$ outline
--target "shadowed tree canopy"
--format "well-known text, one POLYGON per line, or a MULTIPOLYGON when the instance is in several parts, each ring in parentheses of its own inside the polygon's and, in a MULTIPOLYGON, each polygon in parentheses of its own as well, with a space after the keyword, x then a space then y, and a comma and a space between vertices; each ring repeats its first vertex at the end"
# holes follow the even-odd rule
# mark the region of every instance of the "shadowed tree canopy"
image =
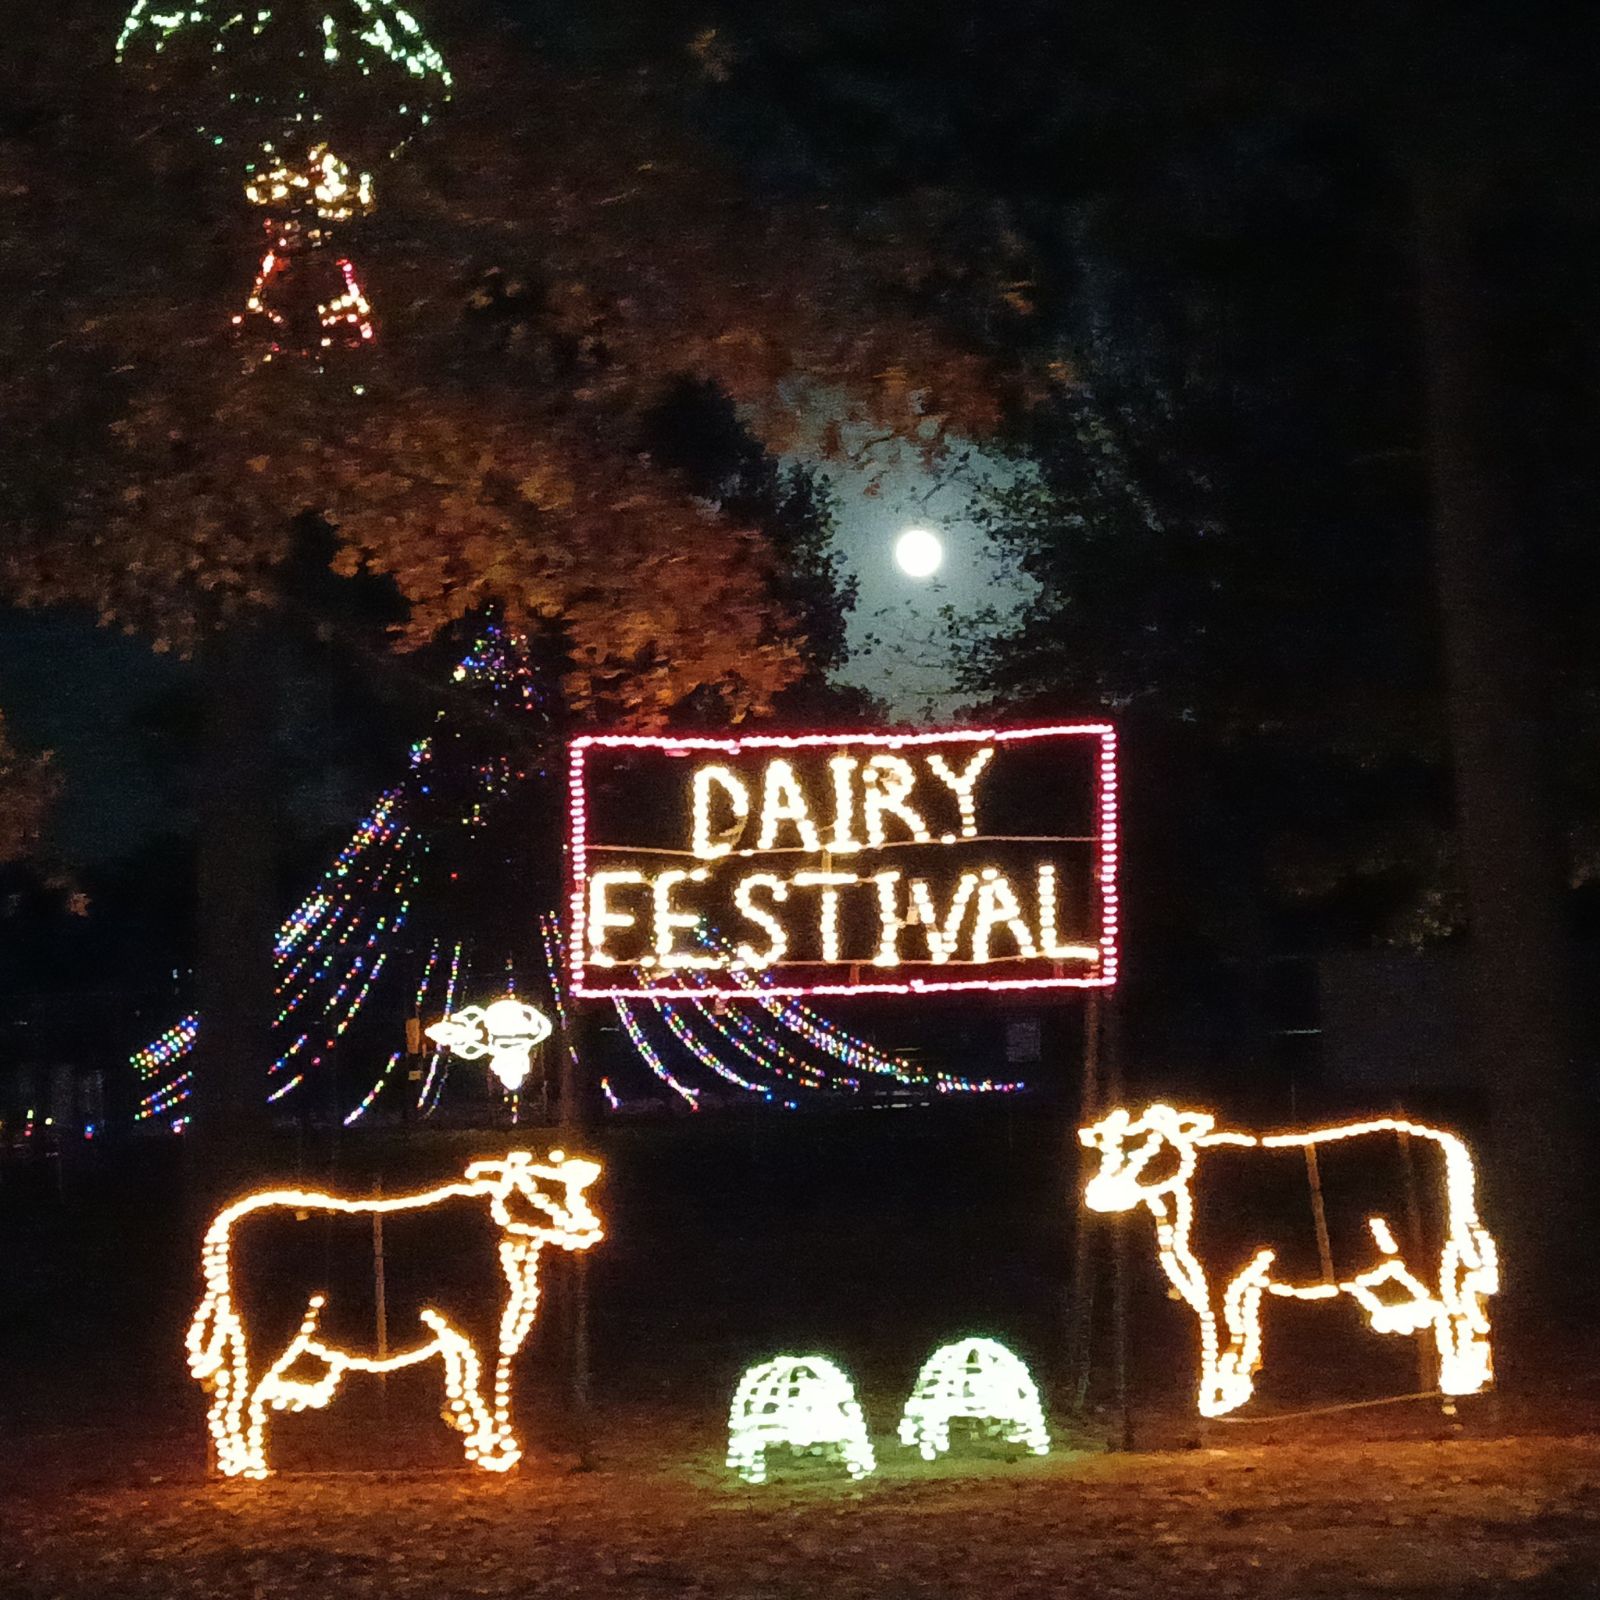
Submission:
POLYGON ((0 867, 24 859, 36 851, 44 823, 59 786, 48 754, 32 755, 19 751, 10 740, 3 716, 0 716, 0 867))
POLYGON ((146 65, 111 66, 112 33, 78 18, 6 55, 8 121, 0 133, 1 277, 16 309, 0 336, 6 583, 26 601, 87 601, 106 619, 175 649, 277 603, 296 519, 313 512, 337 530, 337 569, 386 575, 407 604, 394 640, 407 648, 492 602, 510 623, 560 640, 572 704, 593 713, 656 721, 691 694, 711 694, 734 720, 762 708, 804 669, 804 646, 780 551, 756 529, 738 497, 713 500, 651 454, 648 422, 687 383, 723 394, 761 449, 797 446, 825 429, 815 397, 832 397, 846 421, 874 418, 918 440, 993 420, 996 402, 981 361, 958 341, 930 335, 910 314, 908 283, 918 270, 898 241, 860 238, 824 207, 762 204, 720 160, 673 124, 650 73, 570 76, 486 25, 448 47, 457 87, 450 109, 386 171, 378 216, 340 238, 357 257, 381 327, 377 347, 354 364, 253 366, 225 332, 250 283, 255 247, 235 171, 141 76, 146 65))

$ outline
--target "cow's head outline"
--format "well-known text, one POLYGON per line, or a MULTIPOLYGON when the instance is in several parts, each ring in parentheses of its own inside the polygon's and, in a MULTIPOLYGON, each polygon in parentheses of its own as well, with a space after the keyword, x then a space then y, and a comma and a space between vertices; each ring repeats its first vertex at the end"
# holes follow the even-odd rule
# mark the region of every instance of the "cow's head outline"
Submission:
POLYGON ((1096 1123, 1079 1129, 1080 1143, 1101 1153, 1101 1166, 1085 1185, 1084 1202, 1090 1209, 1101 1212, 1123 1212, 1142 1204, 1155 1208, 1163 1196, 1186 1190, 1194 1173, 1197 1143, 1215 1127, 1215 1118, 1210 1113, 1177 1110, 1164 1104, 1151 1103, 1135 1119, 1126 1108, 1117 1108, 1096 1123), (1145 1170, 1166 1149, 1176 1157, 1175 1167, 1157 1179, 1145 1178, 1145 1170))
POLYGON ((474 1162, 465 1170, 468 1181, 487 1186, 492 1218, 506 1233, 523 1240, 574 1250, 588 1249, 604 1237, 600 1220, 591 1208, 584 1192, 600 1173, 600 1164, 552 1150, 544 1162, 537 1162, 529 1151, 510 1151, 503 1158, 474 1162), (523 1211, 514 1214, 509 1203, 515 1197, 523 1211))

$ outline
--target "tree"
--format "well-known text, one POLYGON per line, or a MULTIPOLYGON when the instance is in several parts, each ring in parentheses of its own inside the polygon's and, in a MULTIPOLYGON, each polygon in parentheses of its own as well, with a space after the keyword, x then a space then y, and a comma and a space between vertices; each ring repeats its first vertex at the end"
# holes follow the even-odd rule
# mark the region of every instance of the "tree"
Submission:
MULTIPOLYGON (((1588 772, 1596 662, 1570 615, 1594 562, 1569 534, 1575 507, 1593 506, 1592 454, 1567 447, 1551 490, 1552 434, 1536 427, 1570 346, 1592 353, 1592 291, 1579 268, 1595 244, 1588 173, 1596 18, 1470 5, 1448 14, 1350 6, 1297 11, 1240 2, 1201 9, 1026 5, 983 14, 893 5, 824 16, 768 7, 756 21, 716 12, 714 72, 726 119, 798 185, 873 196, 884 211, 935 189, 947 218, 948 280, 978 291, 965 319, 1040 368, 1088 378, 1088 389, 1053 414, 1078 430, 1050 443, 1057 457, 1107 446, 1157 477, 1131 479, 1120 527, 1136 507, 1170 588, 1122 562, 1126 656, 1096 657, 1098 676, 1156 676, 1175 711, 1204 688, 1237 727, 1261 721, 1264 701, 1289 721, 1258 726, 1257 748, 1330 732, 1329 710, 1380 711, 1342 763, 1361 775, 1372 736, 1414 727, 1413 765, 1447 770, 1456 898, 1475 975, 1472 1050, 1500 1141, 1496 1200, 1522 1284, 1560 1291, 1574 1276, 1553 1259, 1581 1202, 1570 1154, 1576 1128, 1558 849, 1572 774, 1588 772), (1377 314, 1368 330, 1348 323, 1350 367, 1323 367, 1322 289, 1343 309, 1350 291, 1312 261, 1291 278, 1275 253, 1249 255, 1232 206, 1264 169, 1298 182, 1276 194, 1291 216, 1341 167, 1359 178, 1366 202, 1334 210, 1367 230, 1365 276, 1377 314), (1376 594, 1345 605, 1362 557, 1400 526, 1411 579, 1427 524, 1434 537, 1426 611, 1419 585, 1406 598, 1419 640, 1437 623, 1438 666, 1362 699, 1360 680, 1325 657, 1350 618, 1400 638, 1376 594), (1136 384, 1136 450, 1116 409, 1129 392, 1129 370, 1105 367, 1106 344, 1147 355, 1146 330, 1107 322, 1098 348, 1081 334, 1109 273, 1149 281, 1172 342, 1136 384), (1306 382, 1320 371, 1339 399, 1327 448, 1293 459, 1312 475, 1294 485, 1270 452, 1213 430, 1250 412, 1275 446, 1283 439, 1261 357, 1285 375, 1291 419, 1316 414, 1306 382), (1348 441, 1366 410, 1388 422, 1372 442, 1393 471, 1380 518, 1352 494, 1348 441), (1261 515, 1241 517, 1239 488, 1257 477, 1284 489, 1306 536, 1269 543, 1261 515), (987 215, 998 251, 1021 265, 985 325, 971 239, 987 215), (1297 596, 1309 608, 1309 637, 1284 658, 1277 620, 1297 596), (1273 346, 1240 345, 1263 308, 1293 308, 1273 346), (1251 305, 1196 289, 1196 269, 1248 289, 1251 305), (1540 317, 1507 271, 1512 238, 1518 277, 1545 280, 1540 317), (1168 255, 1198 217, 1210 256, 1168 255), (1311 503, 1332 483, 1331 505, 1361 515, 1349 524, 1311 503), (1264 605, 1235 607, 1227 591, 1242 578, 1264 605), (1172 481, 1223 465, 1233 483, 1172 481), (1195 393, 1190 356, 1218 357, 1195 393)), ((1067 692, 1097 621, 1048 596, 1002 671, 1067 692), (1072 630, 1079 644, 1055 652, 1049 617, 1072 630)), ((1392 844, 1328 863, 1346 881, 1365 855, 1431 857, 1444 864, 1426 771, 1386 799, 1392 844)), ((1075 516, 1100 493, 1083 468, 1058 509, 1075 516)), ((1109 581, 1118 557, 1102 548, 1067 562, 1109 581)), ((1045 536, 1042 564, 1080 531, 1045 536)))
MULTIPOLYGON (((102 619, 198 657, 211 690, 202 851, 202 999, 211 1020, 212 1083, 241 1119, 259 1102, 270 940, 271 757, 259 732, 297 527, 317 518, 336 534, 335 570, 386 578, 404 602, 393 643, 411 650, 489 605, 555 655, 573 715, 656 724, 691 701, 734 721, 763 712, 805 667, 783 550, 649 458, 646 419, 683 382, 715 386, 767 449, 792 445, 820 427, 811 396, 838 396, 845 413, 926 437, 992 409, 978 359, 956 342, 926 337, 900 304, 904 252, 852 240, 848 223, 807 206, 763 206, 673 121, 649 77, 560 77, 480 17, 476 43, 453 51, 459 89, 442 136, 414 144, 362 236, 381 336, 359 366, 246 363, 226 332, 253 271, 250 224, 237 200, 238 168, 193 137, 196 112, 111 69, 109 44, 68 19, 6 55, 1 272, 16 314, 0 330, 0 515, 8 531, 2 573, 10 594, 32 604, 88 603, 102 619)), ((236 132, 214 100, 203 116, 228 153, 258 133, 252 99, 236 132)))
POLYGON ((59 790, 59 779, 52 766, 50 754, 29 755, 17 750, 8 736, 3 715, 0 715, 0 867, 23 860, 36 850, 49 809, 59 790))

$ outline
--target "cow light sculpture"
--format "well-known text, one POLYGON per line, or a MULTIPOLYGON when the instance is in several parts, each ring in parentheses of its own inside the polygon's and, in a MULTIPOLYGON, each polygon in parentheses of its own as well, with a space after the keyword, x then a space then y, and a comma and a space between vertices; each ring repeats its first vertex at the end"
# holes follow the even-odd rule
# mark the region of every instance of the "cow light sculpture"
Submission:
POLYGON ((266 1441, 268 1412, 321 1409, 330 1403, 347 1373, 389 1373, 438 1358, 443 1367, 447 1421, 461 1432, 467 1460, 484 1470, 505 1472, 522 1456, 512 1421, 512 1362, 532 1329, 539 1303, 538 1260, 544 1246, 586 1250, 604 1236, 584 1194, 601 1167, 555 1150, 541 1163, 525 1150, 468 1165, 463 1178, 426 1191, 389 1198, 354 1199, 300 1190, 265 1190, 235 1201, 218 1214, 206 1234, 201 1258, 205 1290, 186 1337, 189 1370, 213 1394, 207 1421, 222 1474, 262 1479, 269 1473, 266 1441), (381 1354, 338 1347, 318 1333, 326 1293, 310 1294, 299 1330, 265 1367, 253 1366, 239 1300, 232 1249, 244 1225, 256 1219, 320 1213, 363 1220, 454 1204, 483 1207, 499 1230, 497 1253, 506 1286, 495 1351, 488 1361, 464 1332, 432 1305, 419 1308, 417 1341, 396 1352, 381 1354), (483 1387, 486 1363, 493 1368, 488 1390, 483 1387))
POLYGON ((1438 1350, 1440 1389, 1455 1395, 1477 1393, 1493 1379, 1487 1300, 1500 1285, 1495 1241, 1476 1216, 1474 1163, 1464 1143, 1451 1133, 1400 1119, 1380 1119, 1307 1131, 1261 1135, 1217 1129, 1213 1115, 1151 1104, 1136 1116, 1120 1108, 1079 1133, 1083 1145, 1100 1153, 1100 1165, 1085 1187, 1085 1202, 1092 1210, 1121 1213, 1143 1205, 1155 1220, 1159 1260, 1173 1286, 1199 1319, 1201 1339, 1200 1413, 1211 1418, 1229 1413, 1250 1399, 1262 1357, 1261 1307, 1264 1294, 1321 1301, 1347 1294, 1361 1307, 1376 1332, 1407 1335, 1431 1332, 1438 1350), (1199 1259, 1193 1247, 1197 1187, 1210 1149, 1309 1150, 1350 1141, 1398 1137, 1432 1143, 1443 1190, 1443 1235, 1436 1266, 1406 1264, 1387 1217, 1374 1214, 1366 1219, 1370 1240, 1367 1264, 1347 1277, 1307 1283, 1274 1274, 1277 1250, 1262 1245, 1218 1272, 1199 1259))
POLYGON ((761 1484, 767 1480, 766 1452, 769 1446, 786 1445, 795 1454, 832 1455, 839 1459, 853 1480, 864 1478, 876 1469, 876 1461, 851 1381, 839 1367, 823 1356, 780 1356, 748 1369, 737 1386, 730 1411, 727 1465, 749 1484, 761 1484))
POLYGON ((490 1056, 490 1070, 508 1091, 515 1094, 531 1073, 531 1049, 551 1036, 551 1020, 537 1009, 508 995, 483 1006, 471 1005, 424 1030, 430 1039, 463 1060, 474 1060, 490 1056))
POLYGON ((950 1423, 955 1418, 970 1419, 984 1432, 1042 1456, 1049 1452, 1049 1437, 1037 1388, 1022 1360, 995 1340, 974 1337, 948 1344, 935 1351, 923 1365, 898 1425, 901 1445, 917 1449, 924 1460, 932 1461, 950 1448, 950 1423))

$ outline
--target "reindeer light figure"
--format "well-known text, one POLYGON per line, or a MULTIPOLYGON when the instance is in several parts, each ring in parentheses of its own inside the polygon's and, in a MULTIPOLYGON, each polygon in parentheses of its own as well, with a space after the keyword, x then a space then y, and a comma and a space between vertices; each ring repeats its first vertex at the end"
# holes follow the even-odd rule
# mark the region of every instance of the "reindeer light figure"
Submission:
POLYGON ((1377 1332, 1409 1335, 1431 1330, 1438 1349, 1441 1390, 1451 1394, 1477 1393, 1492 1380, 1492 1357, 1485 1300, 1499 1288, 1496 1244, 1475 1213, 1473 1162, 1463 1142, 1451 1133, 1398 1119, 1380 1119, 1307 1131, 1261 1135, 1216 1129, 1213 1115, 1151 1104, 1136 1117, 1120 1108, 1079 1133, 1082 1144, 1100 1153, 1100 1165, 1086 1185, 1085 1202, 1093 1211, 1124 1212, 1143 1206, 1155 1220, 1159 1261, 1175 1289, 1200 1320, 1202 1374, 1197 1408, 1207 1417, 1225 1415, 1250 1399, 1262 1357, 1261 1304, 1266 1293, 1306 1301, 1351 1296, 1377 1332), (1368 1216, 1367 1226, 1376 1260, 1348 1278, 1300 1284, 1273 1273, 1279 1249, 1265 1244, 1223 1267, 1219 1292, 1193 1246, 1197 1183, 1208 1150, 1227 1146, 1269 1153, 1400 1136, 1433 1144, 1444 1200, 1444 1234, 1436 1268, 1412 1268, 1402 1258, 1389 1222, 1381 1213, 1368 1216))
POLYGON ((556 1150, 541 1164, 526 1150, 468 1165, 463 1179, 417 1193, 390 1198, 355 1199, 298 1190, 269 1190, 246 1196, 221 1211, 207 1231, 202 1256, 205 1291, 187 1334, 189 1372, 212 1392, 208 1424, 222 1474, 258 1478, 267 1476, 266 1430, 269 1411, 321 1409, 330 1403, 347 1373, 390 1373, 438 1358, 443 1366, 448 1420, 462 1434, 465 1456, 478 1468, 500 1472, 510 1469, 523 1453, 511 1421, 513 1360, 532 1329, 539 1305, 538 1260, 546 1244, 571 1251, 588 1249, 604 1236, 585 1195, 601 1167, 556 1150), (459 1326, 433 1305, 418 1308, 419 1341, 396 1353, 375 1354, 338 1347, 322 1337, 318 1326, 327 1295, 311 1292, 299 1330, 263 1371, 253 1372, 234 1276, 233 1247, 245 1222, 275 1216, 315 1213, 362 1219, 421 1211, 457 1202, 485 1208, 499 1231, 497 1253, 506 1288, 488 1393, 483 1388, 484 1359, 459 1326))

